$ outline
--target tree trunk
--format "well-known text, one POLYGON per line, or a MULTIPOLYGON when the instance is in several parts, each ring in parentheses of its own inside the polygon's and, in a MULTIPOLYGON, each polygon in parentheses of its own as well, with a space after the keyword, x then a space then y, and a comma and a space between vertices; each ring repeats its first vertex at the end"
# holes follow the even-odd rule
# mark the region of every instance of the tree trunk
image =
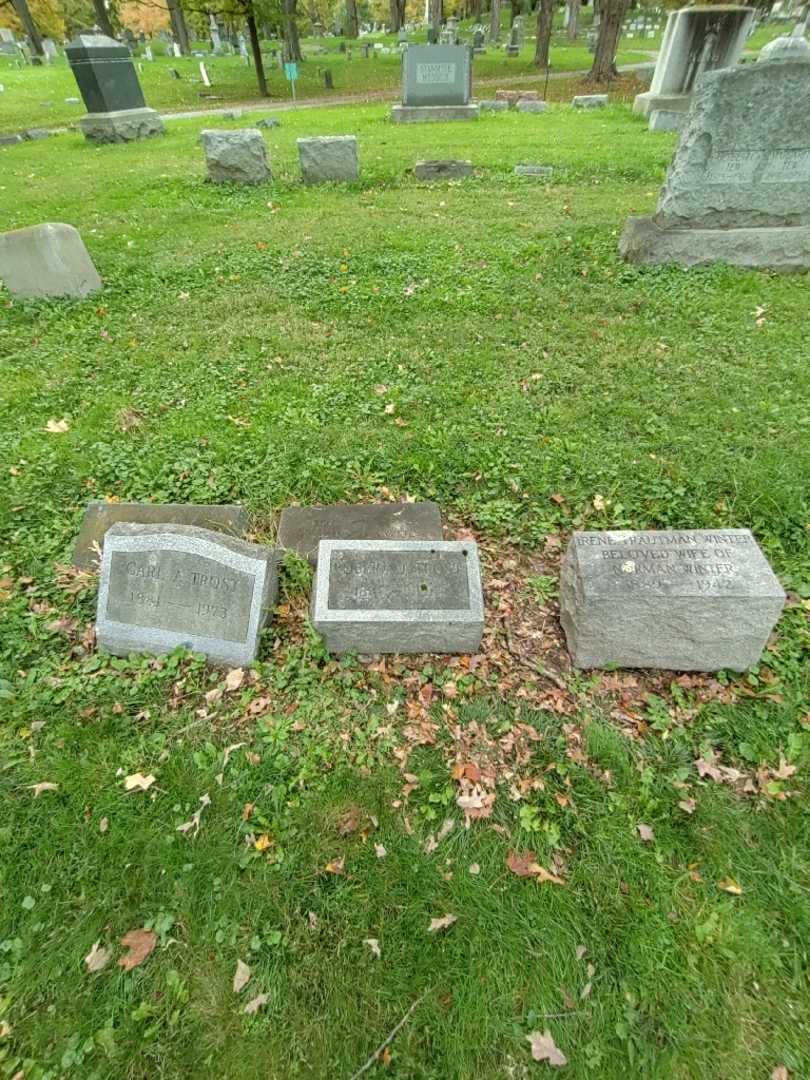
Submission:
POLYGON ((391 32, 396 33, 404 26, 405 18, 405 0, 390 0, 390 12, 391 32))
POLYGON ((499 39, 500 33, 501 11, 501 0, 491 0, 490 21, 490 40, 496 43, 499 39))
POLYGON ((578 35, 581 0, 568 0, 568 5, 569 19, 567 29, 567 37, 569 42, 574 42, 578 35))
POLYGON ((443 0, 429 0, 429 24, 435 31, 438 36, 443 20, 443 0))
POLYGON ((483 3, 482 0, 472 0, 471 9, 471 16, 476 23, 480 23, 481 19, 483 3))
POLYGON ((586 79, 587 83, 603 84, 618 76, 615 60, 624 17, 628 4, 628 0, 603 0, 601 6, 599 30, 592 67, 586 79))
POLYGON ((346 37, 353 39, 358 38, 358 21, 356 0, 346 0, 346 37))
POLYGON ((520 16, 522 9, 522 0, 510 0, 511 10, 510 25, 519 14, 520 16))
POLYGON ((536 45, 534 61, 535 65, 547 69, 549 65, 549 57, 554 7, 554 0, 540 0, 537 10, 537 28, 536 45))
POLYGON ((269 93, 264 69, 254 11, 251 7, 246 16, 246 20, 250 39, 259 92, 261 97, 270 97, 269 93))
POLYGON ((12 0, 12 5, 18 16, 31 45, 32 51, 36 56, 40 57, 44 56, 41 36, 31 14, 27 0, 12 0))
POLYGON ((187 26, 183 10, 180 4, 179 0, 167 0, 172 30, 183 56, 190 56, 190 46, 187 26))
POLYGON ((115 37, 115 32, 106 7, 103 0, 93 0, 93 6, 97 25, 103 34, 113 38, 115 37))
POLYGON ((290 62, 302 62, 302 58, 297 25, 297 0, 283 0, 283 27, 286 59, 290 62))

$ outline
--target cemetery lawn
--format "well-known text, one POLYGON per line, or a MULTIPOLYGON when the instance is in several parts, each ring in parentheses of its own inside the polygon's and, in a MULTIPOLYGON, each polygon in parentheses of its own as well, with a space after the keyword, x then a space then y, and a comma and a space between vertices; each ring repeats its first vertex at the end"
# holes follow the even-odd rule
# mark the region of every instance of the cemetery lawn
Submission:
POLYGON ((165 139, 94 149, 72 134, 0 150, 0 191, 8 229, 51 220, 78 226, 106 285, 86 302, 14 302, 0 293, 0 463, 0 1078, 352 1078, 404 1017, 406 1021, 366 1076, 432 1080, 543 1076, 526 1036, 549 1031, 574 1077, 761 1078, 810 1074, 810 885, 808 616, 810 612, 810 376, 807 363, 807 276, 624 266, 615 249, 626 216, 652 210, 675 137, 653 134, 627 109, 483 117, 477 124, 391 126, 381 105, 286 114, 267 135, 275 183, 247 190, 204 185, 198 122, 171 122, 165 139), (287 560, 280 604, 254 669, 226 677, 193 657, 110 659, 93 651, 95 580, 66 565, 88 499, 245 502, 253 514, 252 538, 272 541, 276 511, 286 504, 397 497, 437 499, 455 536, 468 529, 481 541, 489 616, 480 658, 329 659, 307 627, 308 568, 287 560), (569 671, 556 622, 556 570, 572 528, 752 527, 789 594, 788 606, 759 667, 741 677, 569 671), (304 190, 297 181, 296 136, 357 133, 363 178, 355 185, 304 190), (471 157, 479 175, 464 182, 420 187, 408 172, 418 157, 471 157), (489 816, 466 824, 457 799, 481 771, 489 816), (138 929, 155 950, 125 971, 122 936, 138 929), (525 853, 559 882, 518 875, 506 864, 510 852, 525 853), (513 177, 521 161, 557 166, 548 184, 513 177), (240 994, 232 988, 238 960, 252 972, 240 994), (457 918, 431 933, 431 919, 457 918))

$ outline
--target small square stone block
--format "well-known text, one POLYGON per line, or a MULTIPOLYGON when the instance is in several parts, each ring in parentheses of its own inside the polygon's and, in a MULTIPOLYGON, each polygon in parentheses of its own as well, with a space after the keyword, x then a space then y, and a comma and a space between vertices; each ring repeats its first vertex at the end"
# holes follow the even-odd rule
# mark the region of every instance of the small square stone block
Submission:
POLYGON ((102 283, 78 231, 72 226, 60 223, 46 223, 40 225, 0 234, 0 277, 12 295, 24 298, 32 297, 70 297, 81 298, 101 289, 102 283))
POLYGON ((486 112, 507 112, 509 109, 509 101, 493 100, 483 100, 479 102, 479 110, 486 112))
POLYGON ((346 182, 357 181, 359 174, 358 147, 356 136, 332 136, 297 139, 303 182, 308 185, 330 182, 346 182))
POLYGON ((312 622, 322 636, 330 653, 474 653, 479 649, 483 628, 483 601, 477 545, 471 541, 344 541, 324 539, 320 543, 312 606, 312 622))
POLYGON ((427 160, 416 162, 414 173, 417 180, 424 181, 447 180, 462 179, 473 175, 474 169, 472 162, 467 160, 427 160))
POLYGON ((684 127, 687 115, 684 112, 661 109, 654 109, 650 112, 648 128, 652 132, 665 131, 679 131, 684 127))
POLYGON ((572 100, 573 107, 577 109, 583 109, 600 108, 605 107, 608 103, 608 94, 596 94, 594 95, 583 95, 575 96, 572 100))
POLYGON ((578 668, 621 667, 691 671, 744 670, 757 663, 782 610, 786 595, 749 529, 716 530, 579 532, 572 537, 563 563, 560 594, 561 618, 573 664, 578 668))
POLYGON ((227 182, 249 184, 266 182, 271 178, 265 143, 261 132, 254 128, 237 130, 203 130, 199 136, 205 155, 209 181, 216 183, 227 182))
POLYGON ((516 111, 523 113, 543 113, 547 111, 548 107, 547 102, 538 100, 528 99, 527 100, 521 99, 516 103, 516 111))
POLYGON ((99 649, 119 655, 141 652, 161 654, 182 646, 201 653, 214 662, 237 666, 251 663, 256 658, 261 630, 278 597, 277 551, 203 529, 178 525, 142 525, 118 522, 106 534, 100 576, 96 630, 99 649))
POLYGON ((534 164, 519 164, 514 166, 513 172, 516 175, 537 178, 549 178, 553 173, 553 166, 534 164))

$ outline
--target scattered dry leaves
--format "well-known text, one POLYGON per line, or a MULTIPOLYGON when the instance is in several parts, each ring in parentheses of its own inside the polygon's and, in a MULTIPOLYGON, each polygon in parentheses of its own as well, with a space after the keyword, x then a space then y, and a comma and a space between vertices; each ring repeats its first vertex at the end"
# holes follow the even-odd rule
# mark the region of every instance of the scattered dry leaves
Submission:
POLYGON ((564 880, 559 876, 542 867, 537 861, 537 855, 531 851, 526 851, 520 853, 510 850, 506 860, 508 869, 518 877, 532 877, 540 883, 551 883, 564 886, 564 880))
POLYGON ((153 774, 145 775, 140 772, 127 776, 124 781, 125 791, 147 791, 154 783, 156 778, 153 774))
POLYGON ((458 920, 458 916, 449 913, 441 917, 431 919, 428 929, 428 933, 433 933, 447 929, 453 925, 458 920))
POLYGON ((245 1015, 253 1015, 257 1013, 259 1009, 266 1005, 270 1000, 270 994, 264 993, 256 996, 247 1003, 242 1010, 245 1015))
POLYGON ((38 798, 43 792, 57 791, 59 786, 57 783, 43 781, 29 786, 29 789, 33 791, 34 795, 34 798, 38 798))
POLYGON ((249 982, 251 978, 251 968, 240 959, 238 959, 233 979, 233 992, 239 994, 249 982))

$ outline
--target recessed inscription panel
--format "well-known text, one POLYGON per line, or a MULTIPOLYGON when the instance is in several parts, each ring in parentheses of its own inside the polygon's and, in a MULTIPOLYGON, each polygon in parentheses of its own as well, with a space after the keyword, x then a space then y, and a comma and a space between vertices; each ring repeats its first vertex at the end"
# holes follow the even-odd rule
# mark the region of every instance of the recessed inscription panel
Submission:
POLYGON ((808 183, 810 179, 810 150, 745 150, 717 153, 710 158, 706 166, 705 179, 708 183, 746 185, 761 183, 808 183))
POLYGON ((753 596, 768 594, 776 583, 772 572, 751 533, 746 530, 691 530, 687 531, 581 533, 575 537, 577 558, 587 582, 586 595, 593 597, 610 597, 657 594, 668 596, 708 595, 719 596, 753 596))
POLYGON ((422 84, 452 84, 456 78, 456 65, 452 63, 417 63, 416 68, 416 82, 422 84))
POLYGON ((329 579, 328 606, 329 610, 432 611, 468 610, 470 603, 467 557, 460 551, 372 551, 339 549, 332 552, 329 579))
POLYGON ((253 574, 231 568, 213 559, 177 550, 144 550, 128 552, 112 552, 106 612, 106 619, 132 626, 239 642, 247 641, 255 581, 253 574))

